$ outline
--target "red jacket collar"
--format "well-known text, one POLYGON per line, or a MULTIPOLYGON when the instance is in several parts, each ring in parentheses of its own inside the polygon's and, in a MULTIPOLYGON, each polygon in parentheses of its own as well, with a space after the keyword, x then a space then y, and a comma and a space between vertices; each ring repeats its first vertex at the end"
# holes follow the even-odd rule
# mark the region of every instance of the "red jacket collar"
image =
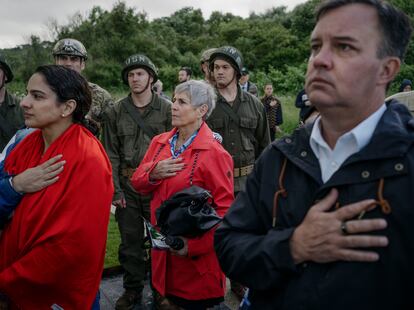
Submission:
MULTIPOLYGON (((211 147, 211 143, 213 143, 215 139, 211 130, 205 122, 203 122, 197 135, 193 142, 192 141, 191 147, 194 149, 207 149, 211 147)), ((161 136, 158 141, 161 144, 168 144, 169 146, 169 141, 173 135, 177 132, 177 128, 174 128, 169 132, 161 136)))

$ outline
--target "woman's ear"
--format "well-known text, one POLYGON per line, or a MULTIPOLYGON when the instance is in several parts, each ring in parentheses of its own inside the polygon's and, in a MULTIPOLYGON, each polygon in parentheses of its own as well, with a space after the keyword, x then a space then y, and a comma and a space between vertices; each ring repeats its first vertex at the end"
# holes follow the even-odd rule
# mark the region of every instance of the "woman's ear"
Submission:
POLYGON ((205 104, 201 105, 198 109, 200 118, 203 119, 205 115, 208 111, 208 107, 207 104, 205 104))
POLYGON ((63 115, 67 116, 73 114, 74 110, 75 111, 77 104, 75 100, 71 99, 67 101, 63 104, 62 117, 63 115))

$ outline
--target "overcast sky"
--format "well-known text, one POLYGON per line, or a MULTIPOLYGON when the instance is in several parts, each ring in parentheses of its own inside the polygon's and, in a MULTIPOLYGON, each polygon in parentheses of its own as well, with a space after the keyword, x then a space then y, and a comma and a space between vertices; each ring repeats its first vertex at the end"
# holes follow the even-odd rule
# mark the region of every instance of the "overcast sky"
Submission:
MULTIPOLYGON (((98 5, 105 9, 110 10, 117 0, 5 0, 0 0, 0 48, 10 48, 22 44, 27 43, 31 34, 39 35, 42 39, 50 40, 52 39, 47 25, 51 19, 56 19, 60 25, 67 24, 70 17, 79 11, 84 17, 93 6, 98 5)), ((230 12, 236 15, 247 17, 251 11, 261 13, 272 7, 285 6, 292 10, 297 4, 305 2, 307 0, 191 0, 123 0, 131 7, 135 7, 137 11, 145 11, 151 19, 170 15, 174 12, 183 7, 189 6, 201 9, 205 18, 208 18, 212 11, 230 12)))

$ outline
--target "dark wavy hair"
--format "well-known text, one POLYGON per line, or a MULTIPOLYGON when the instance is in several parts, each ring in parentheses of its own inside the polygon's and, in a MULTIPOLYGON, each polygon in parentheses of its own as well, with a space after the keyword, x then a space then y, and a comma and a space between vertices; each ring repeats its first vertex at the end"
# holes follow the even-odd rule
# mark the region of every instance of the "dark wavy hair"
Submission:
POLYGON ((85 78, 75 71, 60 65, 44 65, 37 68, 34 73, 40 74, 45 78, 46 82, 53 92, 56 94, 58 102, 62 104, 69 100, 73 100, 76 101, 76 107, 72 115, 73 122, 80 124, 87 128, 95 135, 98 131, 98 127, 95 122, 85 117, 89 111, 92 103, 92 96, 89 85, 85 78))

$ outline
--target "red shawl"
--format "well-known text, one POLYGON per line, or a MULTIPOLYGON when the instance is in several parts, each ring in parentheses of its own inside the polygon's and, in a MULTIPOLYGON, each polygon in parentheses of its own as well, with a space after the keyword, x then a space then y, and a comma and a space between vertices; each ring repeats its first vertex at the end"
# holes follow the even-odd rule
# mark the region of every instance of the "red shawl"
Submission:
POLYGON ((63 159, 67 162, 56 183, 38 192, 25 195, 16 209, 13 217, 3 232, 0 239, 0 292, 7 294, 15 308, 28 309, 51 309, 53 303, 67 309, 90 309, 99 287, 105 252, 110 207, 113 194, 113 189, 110 163, 101 145, 88 130, 79 125, 72 125, 50 145, 43 155, 44 145, 41 131, 37 130, 19 143, 6 160, 5 168, 8 173, 16 175, 28 168, 36 166, 59 154, 63 154, 63 159))

